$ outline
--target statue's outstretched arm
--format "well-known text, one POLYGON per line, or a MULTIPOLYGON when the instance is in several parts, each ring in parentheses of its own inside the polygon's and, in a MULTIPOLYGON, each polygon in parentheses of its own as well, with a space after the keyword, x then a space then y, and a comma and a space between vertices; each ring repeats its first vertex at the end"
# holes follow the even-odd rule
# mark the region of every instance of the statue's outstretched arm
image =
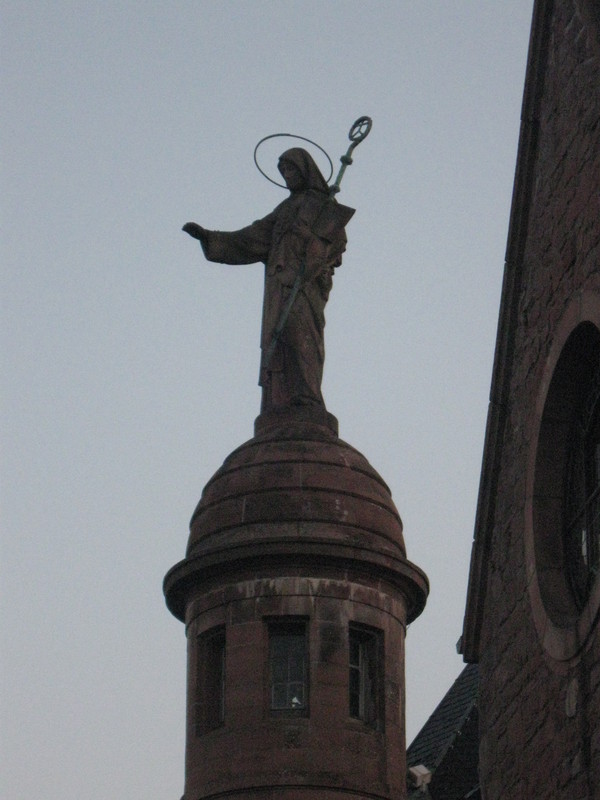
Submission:
POLYGON ((205 229, 196 223, 190 222, 183 225, 183 231, 200 241, 206 259, 211 261, 229 264, 249 264, 259 262, 266 262, 271 245, 273 228, 277 214, 273 212, 264 218, 238 231, 224 232, 205 229))

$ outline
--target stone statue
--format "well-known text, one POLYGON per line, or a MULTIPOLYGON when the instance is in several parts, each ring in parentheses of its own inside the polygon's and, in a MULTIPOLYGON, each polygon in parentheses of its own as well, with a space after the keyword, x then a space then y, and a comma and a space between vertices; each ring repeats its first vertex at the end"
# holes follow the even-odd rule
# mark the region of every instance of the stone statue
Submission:
POLYGON ((262 412, 298 406, 317 405, 324 408, 321 386, 324 360, 324 311, 332 285, 334 271, 341 263, 346 244, 345 226, 355 211, 334 201, 325 179, 309 153, 301 148, 292 148, 281 155, 277 166, 291 195, 265 217, 238 231, 230 232, 211 231, 191 222, 183 226, 184 231, 200 241, 205 257, 210 261, 228 264, 246 264, 262 262, 266 265, 261 340, 261 362, 259 383, 262 387, 262 412))

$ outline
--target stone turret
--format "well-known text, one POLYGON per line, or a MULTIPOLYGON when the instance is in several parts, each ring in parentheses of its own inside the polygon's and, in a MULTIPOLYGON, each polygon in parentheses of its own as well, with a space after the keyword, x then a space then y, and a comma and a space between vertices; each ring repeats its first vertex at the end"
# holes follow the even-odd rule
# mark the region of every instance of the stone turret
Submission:
POLYGON ((208 483, 192 518, 186 558, 168 572, 164 586, 168 608, 186 624, 188 643, 188 684, 185 800, 215 797, 294 800, 335 800, 341 797, 402 799, 405 795, 406 769, 404 725, 404 645, 406 625, 422 612, 428 591, 427 576, 406 558, 401 521, 385 482, 358 451, 338 438, 336 419, 322 410, 299 409, 258 417, 254 437, 232 453, 208 483))

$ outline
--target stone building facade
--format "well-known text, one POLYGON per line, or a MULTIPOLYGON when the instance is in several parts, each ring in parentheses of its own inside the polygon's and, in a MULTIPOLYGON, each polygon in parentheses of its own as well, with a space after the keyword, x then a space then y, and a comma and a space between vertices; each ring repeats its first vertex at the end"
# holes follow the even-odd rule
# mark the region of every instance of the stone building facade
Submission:
POLYGON ((518 156, 464 628, 461 645, 465 661, 479 663, 479 767, 482 797, 486 800, 592 800, 600 797, 600 4, 595 0, 537 0, 534 8, 518 156))

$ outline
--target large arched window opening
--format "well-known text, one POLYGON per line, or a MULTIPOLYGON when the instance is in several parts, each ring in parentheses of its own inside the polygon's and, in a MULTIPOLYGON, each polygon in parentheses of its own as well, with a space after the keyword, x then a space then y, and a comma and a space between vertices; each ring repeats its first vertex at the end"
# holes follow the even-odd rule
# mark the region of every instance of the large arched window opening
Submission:
POLYGON ((582 322, 570 334, 561 352, 552 374, 543 409, 537 444, 532 508, 536 571, 542 602, 551 621, 560 628, 569 628, 574 624, 588 600, 598 573, 599 559, 600 505, 599 479, 600 475, 600 331, 592 322, 582 322))
POLYGON ((573 420, 567 471, 567 484, 565 494, 565 512, 564 535, 565 559, 570 587, 577 607, 583 609, 599 570, 600 558, 600 362, 592 365, 584 383, 573 420))

